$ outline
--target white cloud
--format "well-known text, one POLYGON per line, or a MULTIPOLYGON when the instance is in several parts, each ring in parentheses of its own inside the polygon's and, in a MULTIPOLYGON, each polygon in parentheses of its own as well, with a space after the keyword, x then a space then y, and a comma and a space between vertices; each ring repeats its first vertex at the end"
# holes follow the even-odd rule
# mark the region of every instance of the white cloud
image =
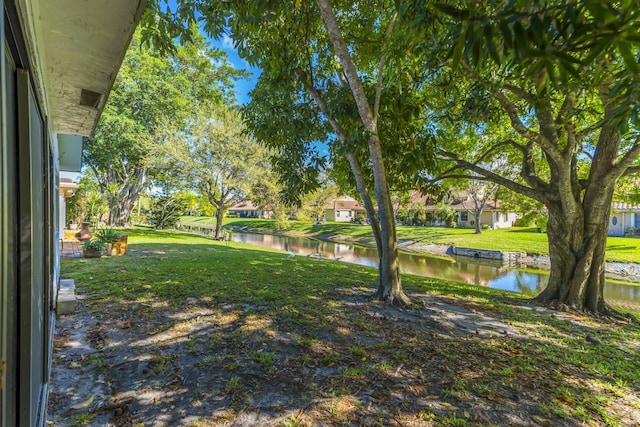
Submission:
POLYGON ((234 41, 232 38, 225 34, 223 34, 222 37, 222 48, 229 50, 235 50, 234 45, 234 41))

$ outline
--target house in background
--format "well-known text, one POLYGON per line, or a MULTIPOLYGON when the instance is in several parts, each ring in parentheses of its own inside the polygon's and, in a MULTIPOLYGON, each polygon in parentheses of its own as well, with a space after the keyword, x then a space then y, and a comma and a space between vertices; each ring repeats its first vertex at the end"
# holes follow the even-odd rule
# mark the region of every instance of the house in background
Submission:
MULTIPOLYGON (((481 225, 486 225, 492 229, 507 228, 513 226, 518 216, 516 213, 511 211, 503 212, 500 208, 499 202, 487 202, 484 207, 480 216, 480 221, 481 225)), ((455 209, 456 213, 455 221, 457 227, 475 228, 475 217, 474 213, 475 207, 473 200, 465 191, 443 204, 455 209)), ((431 204, 426 204, 426 212, 427 221, 436 226, 446 226, 445 222, 440 214, 442 211, 442 206, 431 204)))
POLYGON ((324 214, 326 221, 349 222, 358 220, 365 221, 367 217, 366 210, 363 205, 353 198, 348 196, 342 196, 333 200, 325 207, 324 214))
POLYGON ((228 216, 243 218, 272 218, 273 214, 271 211, 267 210, 260 209, 254 205, 252 201, 242 201, 233 206, 229 208, 227 212, 228 216))
MULTIPOLYGON (((518 216, 515 212, 503 212, 500 210, 499 203, 489 202, 485 205, 480 218, 481 225, 488 225, 491 229, 508 228, 513 226, 518 216)), ((452 205, 458 214, 457 223, 458 227, 466 227, 471 228, 475 227, 475 220, 473 212, 473 208, 469 209, 464 203, 459 205, 452 205)))
POLYGON ((81 1, 71 0, 0 0, 0 24, 3 41, 0 45, 1 112, 0 163, 0 304, 0 427, 37 427, 45 425, 55 303, 59 280, 59 239, 63 220, 59 203, 66 193, 60 191, 60 171, 79 172, 81 164, 82 137, 91 135, 103 109, 145 4, 144 0, 81 1))
POLYGON ((608 236, 640 235, 640 205, 636 205, 623 202, 614 202, 612 205, 608 230, 608 236))

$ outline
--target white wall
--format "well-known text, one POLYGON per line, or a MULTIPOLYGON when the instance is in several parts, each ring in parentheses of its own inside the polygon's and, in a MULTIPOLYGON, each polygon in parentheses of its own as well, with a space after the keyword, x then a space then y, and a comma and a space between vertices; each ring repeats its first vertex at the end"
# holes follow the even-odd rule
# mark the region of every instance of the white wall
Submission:
POLYGON ((610 216, 608 230, 608 236, 624 236, 625 231, 630 227, 637 228, 636 219, 640 217, 640 212, 617 212, 613 211, 610 216))

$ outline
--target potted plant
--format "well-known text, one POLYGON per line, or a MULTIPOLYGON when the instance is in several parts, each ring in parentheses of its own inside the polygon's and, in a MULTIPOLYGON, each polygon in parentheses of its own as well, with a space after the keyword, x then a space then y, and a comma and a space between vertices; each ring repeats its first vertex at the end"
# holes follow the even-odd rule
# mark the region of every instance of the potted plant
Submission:
POLYGON ((107 250, 107 255, 113 256, 118 254, 117 248, 114 248, 114 244, 118 241, 119 235, 114 229, 108 228, 104 228, 99 230, 95 233, 95 237, 101 242, 105 243, 107 250))
POLYGON ((117 235, 118 236, 118 240, 117 241, 113 243, 112 248, 113 247, 114 254, 118 256, 125 255, 127 250, 128 235, 122 233, 117 235))
POLYGON ((97 239, 101 241, 107 245, 107 254, 111 256, 118 256, 125 255, 127 247, 128 236, 127 234, 119 233, 115 230, 108 228, 104 228, 96 232, 97 239))
POLYGON ((84 241, 82 245, 83 251, 83 258, 100 258, 104 250, 106 249, 107 245, 103 242, 99 240, 95 239, 90 239, 84 241))

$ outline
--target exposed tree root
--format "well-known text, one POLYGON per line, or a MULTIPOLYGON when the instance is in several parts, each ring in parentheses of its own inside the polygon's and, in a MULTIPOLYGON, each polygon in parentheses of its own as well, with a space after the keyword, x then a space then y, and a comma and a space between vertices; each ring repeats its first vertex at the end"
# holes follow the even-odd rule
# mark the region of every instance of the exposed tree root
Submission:
POLYGON ((426 303, 424 300, 417 298, 408 296, 403 291, 400 295, 396 295, 388 294, 386 295, 379 289, 372 295, 371 300, 375 300, 383 302, 384 307, 388 307, 388 306, 401 309, 412 309, 418 306, 421 308, 426 308, 426 303))
POLYGON ((607 307, 603 314, 608 318, 615 320, 627 322, 635 324, 640 324, 640 320, 636 317, 629 313, 622 313, 608 306, 607 307))
POLYGON ((622 313, 605 304, 605 308, 599 311, 595 311, 584 308, 579 308, 572 304, 568 304, 560 301, 558 299, 546 300, 540 300, 536 298, 534 301, 548 308, 562 312, 584 315, 600 319, 604 318, 612 320, 628 322, 635 324, 640 324, 640 320, 634 316, 628 313, 622 313))

